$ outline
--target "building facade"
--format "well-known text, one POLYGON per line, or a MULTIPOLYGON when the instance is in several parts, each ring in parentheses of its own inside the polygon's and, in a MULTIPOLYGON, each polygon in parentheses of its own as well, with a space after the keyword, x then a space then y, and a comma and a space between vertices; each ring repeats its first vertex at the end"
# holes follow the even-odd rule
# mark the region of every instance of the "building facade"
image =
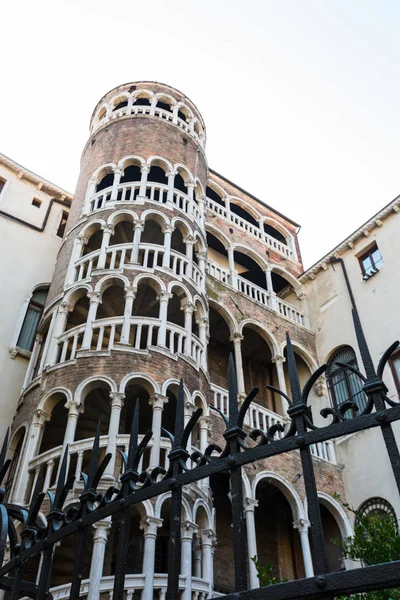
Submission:
MULTIPOLYGON (((45 489, 53 487, 63 453, 68 445, 70 471, 76 474, 75 485, 67 500, 72 509, 83 486, 79 473, 86 470, 97 425, 101 428, 101 448, 113 456, 104 475, 104 490, 122 471, 119 450, 127 447, 135 402, 139 400, 141 436, 151 429, 154 433, 140 468, 167 466, 170 442, 161 429, 173 431, 179 379, 184 379, 186 421, 197 407, 204 411, 189 444, 203 452, 209 443, 222 444, 223 418, 212 406, 227 416, 227 380, 229 353, 235 356, 239 404, 254 385, 261 389, 247 416, 246 426, 266 433, 273 424, 286 424, 287 406, 281 396, 265 388, 267 383, 287 393, 286 332, 291 336, 301 383, 340 348, 358 358, 340 263, 325 259, 304 273, 297 237, 298 224, 208 168, 205 151, 206 131, 202 116, 192 101, 174 88, 154 82, 138 82, 117 87, 102 98, 92 114, 89 139, 82 153, 81 170, 63 239, 48 251, 50 287, 40 319, 25 376, 14 384, 23 388, 15 392, 10 447, 11 466, 6 498, 17 503, 28 503, 41 465, 45 465, 45 489)), ((251 556, 272 564, 278 577, 290 579, 313 575, 306 502, 299 451, 295 451, 245 467, 245 501, 250 585, 259 585, 251 556)), ((181 577, 182 599, 204 598, 233 591, 234 575, 229 481, 221 474, 188 487, 184 494, 181 577)), ((330 571, 350 567, 330 540, 351 535, 353 521, 336 496, 358 505, 381 494, 382 487, 367 486, 368 475, 358 473, 370 431, 337 443, 325 442, 312 448, 330 571)), ((376 354, 383 351, 393 329, 391 325, 378 341, 370 315, 388 296, 396 259, 397 200, 341 248, 360 298, 360 313, 365 314, 376 354), (379 278, 382 285, 376 294, 365 290, 379 278), (378 247, 385 259, 381 273, 378 247)), ((128 597, 165 597, 170 504, 167 494, 140 506, 132 516, 126 584, 128 597)), ((92 600, 112 591, 118 519, 96 523, 84 575, 84 593, 92 600)), ((352 373, 337 373, 334 360, 330 371, 315 384, 310 396, 314 419, 332 401, 339 405, 351 396, 362 406, 363 391, 352 373)), ((67 539, 56 549, 53 584, 55 598, 68 598, 74 554, 74 539, 67 539)), ((389 383, 392 396, 397 396, 398 363, 395 357, 389 383)), ((21 338, 22 316, 19 320, 14 339, 21 338)), ((387 501, 399 509, 394 493, 387 501)))

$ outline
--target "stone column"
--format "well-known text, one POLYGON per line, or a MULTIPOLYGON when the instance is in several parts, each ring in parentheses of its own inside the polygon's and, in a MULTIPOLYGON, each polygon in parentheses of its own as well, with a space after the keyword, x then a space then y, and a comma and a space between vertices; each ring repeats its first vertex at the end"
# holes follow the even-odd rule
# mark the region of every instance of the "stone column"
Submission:
POLYGON ((97 269, 104 269, 106 262, 106 251, 109 246, 110 238, 114 231, 113 226, 109 224, 102 225, 103 234, 101 247, 97 264, 97 269))
POLYGON ((254 563, 251 559, 252 557, 257 556, 257 546, 255 522, 255 509, 258 505, 258 501, 251 498, 244 498, 244 507, 246 523, 247 543, 247 547, 249 564, 250 584, 251 589, 261 587, 257 576, 257 571, 254 563))
MULTIPOLYGON (((208 446, 208 439, 210 428, 210 420, 209 416, 201 416, 198 422, 199 432, 199 450, 203 455, 208 446)), ((201 488, 205 489, 209 489, 209 476, 199 481, 201 488)))
POLYGON ((146 190, 147 184, 148 174, 150 170, 150 166, 146 164, 141 166, 141 178, 139 191, 139 195, 137 199, 142 201, 143 202, 147 199, 146 196, 146 190))
POLYGON ((157 393, 156 393, 150 398, 149 403, 152 407, 152 430, 153 434, 149 468, 154 468, 160 466, 160 451, 162 416, 164 406, 168 401, 168 397, 157 393))
POLYGON ((195 536, 195 537, 193 541, 193 576, 199 578, 201 578, 201 546, 200 541, 198 536, 195 536))
POLYGON ((48 352, 50 347, 50 343, 53 337, 53 334, 57 315, 57 311, 53 311, 48 331, 43 350, 39 368, 40 373, 48 363, 48 352))
POLYGON ((171 240, 173 229, 170 225, 165 225, 165 226, 162 231, 163 231, 164 235, 164 252, 162 266, 164 268, 170 269, 171 244, 171 240))
POLYGON ((206 200, 205 196, 201 194, 202 195, 199 195, 197 199, 200 215, 200 224, 204 229, 205 219, 205 210, 206 200))
POLYGON ((168 304, 169 300, 172 296, 172 294, 165 291, 161 291, 159 296, 160 304, 159 317, 160 323, 160 327, 158 333, 157 345, 166 347, 166 330, 167 318, 168 304))
POLYGON ((167 174, 168 180, 168 185, 167 202, 173 204, 174 188, 174 181, 176 173, 175 172, 171 172, 167 174))
POLYGON ((202 564, 202 578, 208 582, 209 588, 209 593, 212 597, 213 585, 214 581, 213 560, 213 546, 216 540, 216 537, 214 533, 210 528, 205 530, 200 530, 197 535, 200 537, 201 542, 202 564))
POLYGON ((105 471, 104 477, 108 479, 114 479, 114 472, 116 455, 117 437, 119 432, 120 418, 121 412, 125 398, 125 394, 121 392, 110 392, 109 396, 111 400, 111 409, 108 432, 108 441, 106 450, 106 454, 111 453, 112 457, 105 471))
POLYGON ((73 442, 75 437, 75 433, 77 425, 77 421, 81 412, 81 405, 75 400, 69 400, 64 406, 68 411, 67 424, 65 430, 63 444, 64 448, 73 442))
POLYGON ((119 168, 114 171, 114 177, 111 195, 110 200, 111 202, 115 202, 117 199, 118 192, 118 188, 122 174, 122 172, 119 168))
POLYGON ((236 371, 238 390, 239 397, 245 395, 245 387, 243 369, 241 347, 241 342, 245 337, 239 333, 234 333, 230 338, 234 345, 234 351, 236 371))
POLYGON ((83 248, 87 244, 89 240, 83 235, 78 235, 74 240, 73 245, 73 249, 71 255, 69 264, 65 280, 65 285, 69 285, 75 282, 75 264, 79 259, 82 255, 83 248))
POLYGON ((144 221, 140 220, 135 220, 134 232, 132 248, 130 262, 136 265, 139 261, 139 255, 141 235, 145 225, 144 221))
POLYGON ((230 285, 235 288, 237 288, 237 272, 235 267, 234 254, 234 247, 230 246, 227 250, 228 254, 228 258, 230 274, 230 285))
POLYGON ((194 194, 194 188, 195 184, 193 180, 191 180, 186 184, 187 190, 187 194, 189 198, 188 215, 193 215, 194 194))
POLYGON ((192 317, 195 306, 190 301, 185 301, 181 307, 185 314, 185 320, 184 327, 186 332, 186 336, 184 348, 184 354, 192 358, 192 317))
POLYGON ((193 535, 197 532, 198 528, 195 523, 188 521, 184 521, 181 525, 181 574, 185 580, 185 586, 181 596, 181 600, 192 600, 192 551, 193 535))
POLYGON ((90 302, 88 314, 84 333, 83 338, 81 349, 86 349, 90 350, 93 332, 93 322, 95 321, 97 312, 98 306, 100 302, 100 292, 88 292, 87 296, 88 296, 90 302))
POLYGON ((62 302, 58 308, 57 314, 54 326, 53 336, 50 343, 49 352, 48 364, 52 365, 56 363, 58 352, 58 338, 64 333, 67 321, 69 311, 71 310, 71 306, 67 302, 62 302))
POLYGON ((88 185, 86 194, 85 199, 83 205, 81 217, 87 216, 87 215, 90 211, 90 200, 92 197, 96 192, 97 183, 95 179, 90 179, 88 185))
MULTIPOLYGON (((34 370, 39 356, 42 344, 43 336, 37 333, 35 337, 35 342, 32 350, 31 355, 28 366, 23 383, 22 390, 26 389, 31 381, 34 370)), ((39 371, 40 373, 40 368, 39 371)))
POLYGON ((17 504, 25 504, 25 496, 28 479, 28 466, 30 461, 37 455, 46 421, 50 421, 51 415, 40 409, 36 409, 28 434, 21 462, 20 463, 16 477, 15 487, 12 494, 12 501, 17 504))
POLYGON ((293 523, 294 528, 298 530, 299 532, 302 550, 303 559, 305 572, 306 577, 314 577, 314 572, 311 552, 308 533, 308 530, 310 526, 310 522, 305 519, 299 519, 293 523))
POLYGON ((143 567, 144 583, 144 588, 142 593, 141 600, 153 600, 153 584, 154 576, 155 554, 155 550, 157 534, 157 529, 162 526, 163 519, 151 516, 145 516, 140 523, 140 527, 144 533, 143 567))
POLYGON ((99 600, 100 596, 100 585, 103 572, 104 561, 106 545, 109 531, 111 527, 111 523, 108 519, 107 520, 99 521, 93 524, 94 533, 93 540, 93 546, 89 579, 89 587, 87 596, 87 600, 99 600))
POLYGON ((265 270, 266 279, 266 283, 267 289, 269 293, 270 302, 270 306, 273 310, 277 311, 276 293, 274 292, 272 278, 272 270, 271 266, 268 266, 265 270))
POLYGON ((125 297, 124 318, 121 333, 120 343, 129 345, 130 334, 131 322, 133 303, 136 295, 137 289, 132 287, 125 287, 125 297))
POLYGON ((206 287, 206 270, 207 258, 207 254, 204 250, 203 252, 198 252, 196 255, 198 260, 199 266, 199 268, 202 274, 202 283, 201 290, 204 294, 205 293, 206 287))
POLYGON ((203 346, 203 351, 201 355, 201 365, 206 372, 207 370, 207 351, 208 341, 207 337, 208 317, 203 317, 198 320, 199 332, 199 339, 203 346))
POLYGON ((189 235, 184 240, 185 245, 186 243, 186 257, 188 261, 187 263, 186 270, 186 274, 185 272, 186 277, 191 278, 193 277, 193 250, 194 240, 193 236, 189 235))
MULTIPOLYGON (((284 356, 277 355, 271 359, 274 364, 275 362, 278 381, 278 387, 282 392, 287 393, 286 383, 284 369, 283 365, 286 360, 284 356)), ((287 415, 288 405, 287 401, 281 395, 280 397, 281 401, 282 413, 284 416, 287 415)))

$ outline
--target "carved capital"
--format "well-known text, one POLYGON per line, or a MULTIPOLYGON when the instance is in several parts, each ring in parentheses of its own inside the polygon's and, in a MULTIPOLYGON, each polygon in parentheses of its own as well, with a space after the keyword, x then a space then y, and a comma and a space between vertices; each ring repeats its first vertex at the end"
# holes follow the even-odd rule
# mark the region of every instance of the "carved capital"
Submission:
POLYGON ((197 524, 187 520, 181 523, 181 539, 192 540, 195 533, 197 533, 198 529, 198 525, 197 524))
POLYGON ((58 311, 60 313, 67 313, 71 311, 72 309, 71 305, 68 303, 64 301, 60 303, 58 311))
POLYGON ((168 403, 168 397, 158 393, 156 393, 149 399, 149 403, 153 408, 154 409, 152 410, 157 409, 163 410, 165 404, 168 403))
POLYGON ((213 546, 216 542, 217 538, 216 535, 212 529, 204 529, 198 531, 197 536, 201 541, 202 546, 210 545, 208 546, 213 546))
POLYGON ((278 366, 279 365, 283 365, 284 362, 286 362, 286 358, 285 357, 280 355, 276 355, 271 359, 273 363, 274 363, 278 366))
POLYGON ((92 292, 88 292, 87 295, 88 299, 89 297, 89 302, 92 303, 98 304, 100 301, 100 292, 94 291, 92 292))
POLYGON ((124 403, 125 395, 125 393, 121 392, 110 392, 109 395, 111 402, 110 401, 111 407, 112 408, 122 408, 124 403))
POLYGON ((230 337, 230 341, 231 341, 235 344, 239 344, 243 341, 244 337, 243 335, 237 332, 235 332, 230 337))
POLYGON ((293 527, 298 530, 300 534, 308 533, 308 529, 310 526, 310 522, 306 519, 301 518, 293 522, 293 527))
POLYGON ((128 286, 124 288, 125 294, 125 298, 136 298, 137 288, 135 287, 128 286))
POLYGON ((114 232, 114 226, 111 224, 104 224, 101 226, 101 230, 104 232, 110 233, 112 235, 114 232))
POLYGON ((160 301, 161 302, 168 302, 170 298, 174 297, 173 296, 173 294, 169 292, 165 291, 161 291, 158 297, 158 298, 160 301))
POLYGON ((303 300, 306 298, 306 294, 304 288, 302 287, 300 287, 296 290, 295 291, 296 295, 299 300, 303 300))
POLYGON ((157 529, 161 527, 163 523, 163 519, 151 516, 145 516, 140 522, 140 527, 144 532, 144 537, 148 536, 152 536, 156 537, 157 533, 157 529))
POLYGON ((258 507, 259 503, 258 500, 251 498, 246 497, 245 499, 244 497, 244 508, 245 512, 254 512, 255 508, 258 507))

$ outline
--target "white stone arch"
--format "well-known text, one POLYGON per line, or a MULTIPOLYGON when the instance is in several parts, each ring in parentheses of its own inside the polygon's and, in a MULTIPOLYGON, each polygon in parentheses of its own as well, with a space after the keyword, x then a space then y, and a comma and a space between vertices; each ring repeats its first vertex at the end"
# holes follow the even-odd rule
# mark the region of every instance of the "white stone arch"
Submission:
POLYGON ((154 96, 154 92, 145 88, 140 88, 142 89, 135 90, 132 94, 133 101, 134 103, 137 98, 146 98, 150 99, 154 96))
POLYGON ((237 196, 233 196, 229 195, 228 198, 230 206, 232 204, 239 206, 248 212, 256 221, 260 221, 262 217, 258 210, 249 203, 243 199, 237 196))
MULTIPOLYGON (((157 497, 154 507, 154 515, 159 518, 161 518, 161 513, 163 504, 167 499, 171 497, 171 492, 165 492, 157 497)), ((192 517, 192 512, 190 508, 189 504, 186 498, 182 496, 182 508, 184 513, 182 520, 187 520, 191 521, 192 517)))
POLYGON ((194 179, 195 187, 195 191, 198 186, 200 189, 201 195, 204 196, 206 195, 204 187, 200 179, 196 176, 194 179))
POLYGON ((166 287, 164 282, 157 276, 151 273, 141 273, 134 278, 133 283, 133 287, 137 289, 139 287, 141 280, 145 280, 156 292, 158 294, 163 291, 166 291, 166 287))
POLYGON ((121 282, 121 286, 124 290, 126 287, 130 287, 130 283, 128 278, 121 274, 110 274, 105 276, 98 281, 95 287, 95 291, 100 293, 100 302, 102 301, 102 297, 105 291, 110 287, 114 285, 118 285, 117 282, 121 282))
POLYGON ((65 402, 71 402, 73 398, 72 392, 67 388, 63 386, 58 386, 53 388, 42 397, 38 405, 37 409, 42 410, 50 415, 54 407, 57 402, 53 403, 51 402, 51 398, 57 394, 61 394, 65 396, 65 402))
POLYGON ((193 231, 189 224, 181 217, 179 216, 174 216, 171 221, 171 225, 174 229, 176 228, 180 230, 184 238, 188 236, 193 236, 193 231), (184 231, 181 230, 183 229, 184 231))
POLYGON ((252 483, 252 498, 256 500, 256 489, 259 482, 265 479, 280 490, 286 498, 291 508, 293 516, 293 520, 304 519, 307 517, 300 497, 292 484, 279 474, 271 471, 263 471, 258 473, 252 483))
POLYGON ((116 172, 117 166, 115 163, 107 163, 103 165, 102 165, 96 169, 90 178, 90 182, 95 183, 93 184, 97 185, 105 175, 116 172))
POLYGON ((262 219, 263 225, 264 223, 271 226, 284 236, 286 240, 286 242, 291 238, 293 237, 293 234, 289 232, 289 230, 280 223, 271 217, 266 216, 262 217, 262 219))
POLYGON ((154 220, 158 223, 159 223, 162 228, 170 224, 170 221, 167 215, 166 215, 162 212, 156 209, 146 209, 141 215, 141 220, 145 221, 148 220, 154 220))
POLYGON ((143 386, 150 395, 151 396, 156 393, 160 393, 160 388, 158 383, 150 376, 141 372, 130 372, 124 376, 119 385, 119 392, 125 393, 126 389, 130 382, 135 380, 147 383, 143 386))
POLYGON ((62 301, 68 304, 72 311, 77 301, 84 296, 93 291, 92 286, 88 283, 81 284, 83 283, 77 282, 78 284, 77 286, 69 290, 65 295, 62 301))
POLYGON ((206 514, 208 523, 204 529, 214 529, 214 525, 213 521, 214 521, 212 512, 210 508, 206 502, 201 498, 197 498, 195 502, 193 508, 193 515, 192 522, 196 524, 197 513, 200 507, 202 508, 206 514))
POLYGON ((122 101, 128 101, 130 97, 130 94, 126 91, 121 91, 110 99, 109 104, 110 108, 114 108, 122 101))
POLYGON ((172 163, 163 157, 157 155, 153 155, 147 159, 146 164, 147 165, 151 168, 151 166, 157 166, 163 169, 166 175, 169 173, 174 173, 174 169, 173 168, 172 163))
POLYGON ((153 102, 155 99, 155 105, 157 104, 159 100, 164 101, 162 100, 167 99, 167 102, 164 103, 171 105, 171 111, 172 109, 177 103, 176 99, 169 94, 168 94, 164 92, 157 92, 153 97, 153 102))
MULTIPOLYGON (((344 538, 352 536, 354 532, 349 519, 340 503, 335 499, 331 496, 325 492, 317 491, 317 493, 320 503, 327 508, 334 518, 340 530, 341 535, 343 540, 344 538)), ((307 512, 307 503, 305 499, 305 509, 307 512)))
POLYGON ((231 337, 235 333, 239 333, 239 330, 237 322, 231 311, 219 302, 211 298, 209 298, 210 307, 217 311, 225 321, 227 323, 231 337))
POLYGON ((117 224, 122 221, 128 221, 133 223, 135 219, 139 218, 138 217, 137 215, 134 211, 127 209, 121 209, 115 212, 114 212, 109 216, 107 220, 107 224, 112 225, 113 227, 117 224), (129 217, 129 219, 125 219, 122 217, 129 217))
POLYGON ((181 175, 182 179, 183 179, 185 184, 190 183, 188 182, 193 181, 193 175, 186 165, 185 165, 181 163, 177 163, 172 166, 175 172, 175 173, 181 175))
POLYGON ((145 159, 137 155, 127 155, 120 159, 118 163, 118 169, 125 171, 123 170, 128 166, 135 164, 135 162, 139 163, 140 167, 142 167, 145 163, 145 159))
POLYGON ((76 389, 74 395, 74 399, 79 405, 80 403, 83 407, 85 399, 90 392, 98 387, 97 383, 102 383, 107 385, 111 392, 116 392, 118 388, 116 383, 111 377, 103 375, 94 375, 87 378, 80 383, 76 389))
POLYGON ((211 188, 221 199, 224 203, 228 199, 228 195, 226 191, 221 187, 221 185, 214 181, 210 179, 207 182, 207 187, 211 188))
POLYGON ((199 252, 205 252, 206 250, 206 245, 202 235, 201 236, 200 232, 196 231, 195 233, 194 231, 194 241, 195 245, 198 241, 199 247, 199 252))
POLYGON ((246 498, 253 498, 251 486, 251 483, 247 474, 243 469, 242 472, 242 484, 244 496, 246 498))
POLYGON ((285 279, 288 281, 288 282, 294 289, 296 291, 303 289, 303 287, 301 283, 297 280, 295 276, 288 272, 285 268, 278 265, 274 263, 270 263, 270 268, 271 266, 272 271, 280 275, 285 279))
POLYGON ((202 124, 198 118, 194 116, 193 121, 193 129, 195 133, 200 137, 198 138, 204 138, 204 130, 202 124), (196 127, 196 125, 198 130, 197 132, 196 127))
POLYGON ((192 403, 195 404, 196 399, 199 398, 202 406, 198 408, 202 408, 203 411, 202 416, 209 416, 210 414, 210 409, 207 401, 204 395, 199 390, 195 390, 192 394, 192 403))
POLYGON ((208 310, 206 305, 203 299, 197 294, 196 293, 193 297, 193 303, 195 307, 195 312, 197 312, 196 303, 199 303, 201 307, 202 314, 196 315, 195 316, 197 321, 199 318, 206 317, 208 318, 208 310))
MULTIPOLYGON (((161 394, 165 396, 166 396, 166 392, 168 391, 169 386, 174 386, 176 385, 179 389, 180 381, 181 380, 174 378, 168 378, 162 385, 161 390, 161 394)), ((191 396, 189 390, 185 384, 183 386, 185 399, 186 401, 190 401, 191 400, 191 396)))
POLYGON ((231 244, 235 252, 240 252, 251 258, 255 262, 256 262, 261 269, 265 271, 268 265, 268 261, 255 251, 251 248, 243 244, 237 243, 233 243, 235 244, 231 244))
MULTIPOLYGON (((99 225, 101 229, 106 223, 103 219, 99 218, 97 218, 85 224, 84 226, 79 232, 78 236, 87 237, 89 231, 95 227, 95 226, 99 225)), ((93 235, 91 232, 90 236, 93 235)))
POLYGON ((185 115, 187 119, 186 123, 187 122, 188 124, 190 120, 194 118, 194 114, 190 107, 185 104, 184 102, 180 101, 175 106, 176 113, 177 115, 180 110, 183 114, 188 113, 185 115))
MULTIPOLYGON (((296 341, 291 339, 293 349, 296 355, 297 354, 303 359, 310 371, 312 374, 319 366, 317 362, 312 356, 309 351, 296 341)), ((287 346, 286 341, 283 341, 280 350, 277 354, 284 355, 284 352, 287 346)))
POLYGON ((232 246, 232 243, 230 239, 223 232, 219 230, 210 223, 206 223, 206 232, 210 233, 219 240, 226 250, 231 246, 232 246))
MULTIPOLYGON (((188 300, 187 301, 192 303, 193 301, 192 296, 189 290, 183 283, 177 281, 173 281, 168 284, 168 286, 167 291, 170 293, 174 293, 174 290, 178 288, 182 291, 184 296, 185 296, 184 300, 188 300)), ((182 295, 178 294, 177 294, 179 298, 182 303, 182 295)))
POLYGON ((243 330, 246 326, 255 330, 264 340, 267 344, 271 351, 272 356, 278 355, 279 348, 279 344, 273 334, 260 324, 260 322, 254 319, 249 318, 240 322, 239 327, 239 332, 243 335, 243 330))

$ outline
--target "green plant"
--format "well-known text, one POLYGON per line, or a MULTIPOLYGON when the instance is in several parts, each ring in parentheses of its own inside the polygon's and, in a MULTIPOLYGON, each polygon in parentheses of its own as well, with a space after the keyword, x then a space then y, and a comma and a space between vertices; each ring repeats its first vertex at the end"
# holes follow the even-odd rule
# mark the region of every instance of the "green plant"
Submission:
POLYGON ((273 574, 274 570, 274 566, 269 562, 266 566, 262 566, 257 556, 255 556, 250 558, 254 562, 257 572, 257 576, 260 583, 260 587, 274 585, 288 581, 285 579, 279 579, 273 574))
MULTIPOLYGON (((342 502, 342 505, 355 515, 354 535, 342 540, 330 540, 337 546, 341 548, 344 558, 358 561, 367 566, 400 560, 400 535, 396 524, 391 515, 383 511, 372 511, 368 513, 363 513, 342 502)), ((400 600, 400 588, 384 590, 340 597, 335 600, 400 600)), ((340 496, 336 496, 340 501, 340 496)))

